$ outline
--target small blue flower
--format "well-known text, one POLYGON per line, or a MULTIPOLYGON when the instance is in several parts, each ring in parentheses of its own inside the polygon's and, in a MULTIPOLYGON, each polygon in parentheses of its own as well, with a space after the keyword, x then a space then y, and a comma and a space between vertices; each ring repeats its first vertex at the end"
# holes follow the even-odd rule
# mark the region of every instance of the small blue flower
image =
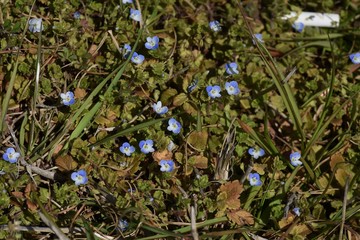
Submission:
MULTIPOLYGON (((258 33, 256 34, 254 34, 254 36, 259 42, 263 43, 264 42, 263 39, 262 34, 258 33)), ((255 45, 255 42, 254 43, 255 45)))
POLYGON ((236 81, 232 81, 230 82, 226 82, 225 84, 225 88, 227 91, 229 95, 236 95, 240 93, 240 88, 239 90, 238 83, 236 81))
POLYGON ((69 91, 65 93, 61 93, 60 96, 62 99, 62 103, 67 106, 71 105, 75 103, 74 95, 73 92, 69 91))
POLYGON ((257 149, 251 148, 249 150, 248 148, 248 153, 253 157, 256 159, 258 159, 260 157, 264 156, 265 152, 262 148, 257 149))
POLYGON ((249 179, 250 185, 253 186, 260 186, 262 183, 260 179, 260 177, 258 173, 250 173, 248 177, 249 179))
POLYGON ((173 141, 170 140, 170 141, 167 147, 167 150, 171 152, 172 151, 176 148, 176 146, 173 141))
POLYGON ((356 53, 350 54, 349 57, 352 62, 352 63, 357 64, 359 64, 360 62, 360 52, 358 52, 356 53))
POLYGON ((172 172, 174 169, 174 164, 173 160, 161 160, 159 164, 161 166, 160 171, 165 172, 172 172))
POLYGON ((146 154, 152 152, 154 152, 155 151, 153 147, 153 141, 151 140, 144 140, 140 141, 139 145, 141 152, 145 153, 146 154))
POLYGON ((75 13, 74 11, 73 17, 76 19, 80 19, 81 15, 81 13, 77 11, 75 13))
POLYGON ((34 33, 39 32, 41 32, 43 30, 42 23, 42 19, 40 18, 41 19, 35 18, 31 19, 30 19, 28 23, 29 25, 28 24, 29 31, 34 33))
POLYGON ((162 102, 161 101, 157 101, 159 102, 153 104, 153 109, 156 113, 160 115, 164 114, 168 112, 168 107, 164 106, 162 106, 162 102))
POLYGON ((170 120, 169 118, 167 130, 171 131, 176 134, 180 133, 182 127, 180 123, 176 120, 173 118, 171 118, 170 120))
POLYGON ((240 72, 237 69, 238 66, 236 62, 230 62, 232 63, 227 63, 225 64, 226 72, 227 73, 231 75, 233 74, 237 74, 240 72))
POLYGON ((85 170, 80 170, 76 172, 73 172, 71 175, 71 179, 75 182, 75 186, 76 184, 77 186, 82 184, 86 184, 88 181, 87 175, 85 170))
POLYGON ((293 212, 298 216, 300 216, 300 208, 296 207, 294 209, 293 207, 293 212))
POLYGON ((144 61, 145 57, 142 55, 135 52, 134 52, 132 56, 131 60, 133 63, 140 64, 144 61))
POLYGON ((296 167, 297 166, 303 165, 302 164, 301 160, 300 162, 301 154, 298 152, 293 152, 295 153, 291 153, 290 156, 290 160, 292 165, 296 167))
POLYGON ((140 22, 142 17, 141 14, 142 13, 138 10, 132 9, 131 7, 130 12, 130 18, 136 21, 140 22))
POLYGON ((157 36, 153 36, 155 37, 147 37, 147 42, 145 43, 145 47, 150 50, 154 50, 158 48, 159 46, 159 37, 157 36))
POLYGON ((127 142, 125 142, 125 144, 124 142, 120 148, 119 148, 122 153, 128 156, 132 156, 131 155, 135 150, 136 149, 127 142))
POLYGON ((190 93, 197 87, 198 81, 196 78, 188 87, 187 89, 188 93, 190 93))
POLYGON ((209 25, 210 29, 215 32, 217 32, 221 30, 221 28, 220 23, 216 20, 212 21, 209 23, 209 25))
POLYGON ((133 3, 133 0, 122 0, 122 3, 124 4, 131 3, 129 4, 133 3))
POLYGON ((292 24, 292 26, 296 31, 301 32, 302 32, 304 28, 304 24, 301 22, 296 22, 292 24))
POLYGON ((129 225, 127 221, 128 220, 122 219, 120 219, 118 225, 119 229, 123 232, 127 230, 125 229, 127 229, 129 225))
POLYGON ((210 85, 206 87, 206 92, 207 90, 208 95, 210 98, 214 98, 221 97, 220 91, 221 91, 220 85, 219 87, 218 85, 212 86, 210 85))
POLYGON ((132 49, 130 45, 129 44, 125 44, 123 50, 122 49, 123 54, 123 58, 127 58, 131 52, 132 49))
POLYGON ((12 163, 16 163, 18 158, 20 157, 20 153, 16 152, 14 148, 7 148, 6 152, 3 154, 3 158, 4 160, 9 162, 12 163))

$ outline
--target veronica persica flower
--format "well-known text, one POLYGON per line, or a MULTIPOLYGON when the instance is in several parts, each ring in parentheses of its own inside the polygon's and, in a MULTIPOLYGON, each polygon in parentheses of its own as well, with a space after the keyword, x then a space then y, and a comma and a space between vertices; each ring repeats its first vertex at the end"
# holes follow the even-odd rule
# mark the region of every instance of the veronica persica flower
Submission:
POLYGON ((74 11, 73 17, 76 19, 80 19, 81 15, 81 13, 77 11, 75 13, 74 11))
POLYGON ((128 220, 120 219, 118 225, 119 229, 123 232, 127 229, 129 225, 127 221, 128 220))
POLYGON ((122 0, 122 3, 124 4, 131 3, 129 4, 133 3, 133 0, 122 0))
POLYGON ((20 153, 16 152, 14 148, 7 148, 6 152, 3 154, 3 158, 4 160, 9 162, 12 163, 16 163, 18 158, 20 157, 20 153))
POLYGON ((295 153, 291 153, 290 156, 290 160, 292 165, 296 167, 297 166, 303 165, 302 164, 301 160, 300 162, 301 154, 298 152, 293 152, 295 153))
POLYGON ((87 175, 85 170, 80 170, 76 172, 73 172, 71 175, 71 179, 75 182, 75 186, 76 184, 77 186, 82 184, 86 184, 88 181, 87 175))
POLYGON ((248 177, 250 185, 253 186, 260 186, 262 183, 260 179, 260 177, 258 173, 250 173, 248 177))
POLYGON ((145 153, 146 154, 152 152, 154 152, 155 151, 153 147, 153 140, 143 140, 141 141, 140 141, 139 145, 141 152, 145 153))
POLYGON ((248 151, 249 154, 256 159, 258 159, 260 157, 264 156, 265 152, 262 148, 257 149, 253 148, 249 148, 248 151))
POLYGON ((155 37, 147 37, 147 42, 145 43, 145 47, 150 50, 154 50, 158 48, 159 46, 159 37, 157 36, 153 36, 155 37))
POLYGON ((190 93, 197 87, 198 81, 196 78, 188 87, 187 89, 188 93, 190 93))
POLYGON ((141 12, 138 10, 132 9, 131 7, 130 12, 130 18, 136 21, 140 22, 141 20, 141 12))
POLYGON ((360 52, 358 52, 356 53, 350 54, 349 57, 352 62, 352 63, 357 64, 359 64, 360 62, 360 52))
POLYGON ((300 208, 296 207, 294 209, 293 207, 293 212, 298 216, 300 216, 300 208))
POLYGON ((65 93, 61 93, 60 96, 62 100, 62 103, 67 106, 71 105, 75 103, 74 95, 73 92, 69 91, 65 93))
POLYGON ((125 144, 124 142, 120 148, 119 148, 122 153, 128 156, 132 156, 131 155, 135 150, 136 149, 127 142, 125 142, 125 144))
POLYGON ((217 85, 213 86, 209 85, 211 86, 207 86, 206 89, 207 93, 210 98, 216 98, 221 97, 221 93, 220 95, 221 90, 220 86, 217 85))
POLYGON ((159 102, 153 104, 152 107, 153 105, 153 109, 157 114, 161 115, 164 114, 168 112, 168 107, 164 106, 162 106, 162 102, 161 101, 157 101, 159 102))
POLYGON ((258 33, 256 34, 254 34, 254 36, 259 42, 263 43, 264 42, 263 39, 262 34, 258 33))
POLYGON ((123 50, 122 49, 123 54, 123 58, 127 58, 131 52, 132 49, 130 45, 129 44, 125 44, 123 50))
POLYGON ((225 84, 225 88, 227 91, 229 95, 236 95, 240 93, 239 86, 238 88, 238 83, 236 81, 232 81, 230 82, 226 82, 225 84))
POLYGON ((159 164, 161 166, 160 171, 165 172, 172 172, 174 169, 174 164, 173 160, 161 160, 159 164))
POLYGON ((296 22, 292 24, 292 26, 296 31, 301 32, 302 32, 304 28, 304 24, 301 22, 296 22))
POLYGON ((43 30, 42 23, 42 19, 34 18, 32 19, 30 19, 28 23, 28 27, 30 32, 36 33, 37 32, 41 32, 43 30))
POLYGON ((171 118, 170 120, 169 118, 167 130, 171 131, 176 134, 180 133, 182 127, 180 123, 176 120, 173 118, 171 118))
POLYGON ((227 63, 225 64, 226 72, 227 73, 231 75, 233 74, 237 74, 240 72, 237 69, 238 66, 236 62, 229 62, 231 63, 227 63))
POLYGON ((133 63, 140 64, 144 61, 145 57, 142 55, 135 52, 134 52, 132 56, 131 60, 133 63))
POLYGON ((221 30, 221 28, 220 23, 216 20, 209 22, 209 26, 212 31, 217 32, 221 30))

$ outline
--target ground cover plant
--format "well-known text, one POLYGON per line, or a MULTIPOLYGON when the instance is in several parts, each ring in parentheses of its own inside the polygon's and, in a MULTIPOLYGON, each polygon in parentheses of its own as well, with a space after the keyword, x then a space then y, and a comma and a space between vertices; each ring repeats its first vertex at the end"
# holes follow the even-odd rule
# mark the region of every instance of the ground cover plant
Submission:
POLYGON ((143 1, 127 0, 91 1, 5 0, 0 2, 1 46, 0 86, 1 90, 0 232, 0 239, 360 239, 359 163, 359 76, 360 58, 358 6, 355 1, 287 1, 165 0, 143 1), (305 27, 293 19, 281 20, 290 11, 334 12, 340 14, 341 24, 336 28, 305 27))

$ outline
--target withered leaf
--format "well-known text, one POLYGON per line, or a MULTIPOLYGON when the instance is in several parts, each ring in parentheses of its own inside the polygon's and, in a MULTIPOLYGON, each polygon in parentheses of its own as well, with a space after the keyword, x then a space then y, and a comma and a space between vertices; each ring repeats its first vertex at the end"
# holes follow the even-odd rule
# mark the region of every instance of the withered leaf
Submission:
POLYGON ((236 209, 240 208, 240 201, 239 196, 240 198, 240 194, 243 190, 243 187, 241 183, 237 180, 230 182, 223 185, 219 188, 220 193, 221 192, 225 192, 227 197, 226 204, 227 208, 232 209, 236 209))
POLYGON ((230 211, 227 213, 227 217, 233 222, 239 225, 239 226, 248 225, 253 225, 254 223, 254 218, 252 214, 244 210, 240 209, 241 210, 236 210, 230 211))
POLYGON ((154 160, 158 162, 160 162, 162 160, 171 160, 173 156, 173 153, 170 151, 166 149, 162 151, 155 151, 152 155, 154 160))
POLYGON ((77 168, 77 164, 70 155, 64 155, 66 156, 61 156, 57 157, 55 161, 55 165, 58 166, 59 170, 62 171, 71 171, 77 168))

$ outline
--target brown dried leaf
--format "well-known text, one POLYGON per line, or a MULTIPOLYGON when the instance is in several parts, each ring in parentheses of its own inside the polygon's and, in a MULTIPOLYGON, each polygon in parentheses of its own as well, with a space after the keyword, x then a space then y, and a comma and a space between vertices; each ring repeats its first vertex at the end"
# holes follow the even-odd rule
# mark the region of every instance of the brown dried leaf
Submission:
POLYGON ((55 165, 58 166, 58 167, 60 171, 71 171, 75 169, 76 169, 77 165, 78 165, 73 159, 70 155, 64 155, 66 156, 61 156, 57 157, 55 161, 55 165))
POLYGON ((335 167, 337 164, 339 168, 340 167, 342 166, 338 164, 345 161, 342 155, 342 154, 337 153, 337 154, 332 155, 330 159, 330 163, 329 161, 331 169, 333 172, 335 167))
POLYGON ((38 207, 37 206, 37 205, 28 199, 26 200, 26 204, 28 208, 31 212, 36 212, 38 207))
POLYGON ((227 183, 221 186, 219 189, 220 192, 225 192, 227 197, 226 204, 227 208, 232 209, 236 209, 240 208, 240 201, 239 196, 240 198, 240 194, 243 190, 243 187, 241 183, 237 180, 235 180, 235 181, 227 183))
POLYGON ((162 151, 155 151, 152 155, 154 160, 158 162, 160 162, 160 160, 171 160, 173 156, 173 153, 170 151, 166 149, 162 151))
POLYGON ((208 158, 207 158, 203 156, 199 155, 200 156, 194 156, 195 160, 194 166, 197 168, 202 169, 207 169, 208 167, 208 158))
POLYGON ((227 214, 227 217, 233 222, 239 225, 239 226, 248 225, 253 225, 254 223, 254 218, 252 214, 244 210, 240 209, 240 210, 229 211, 227 214))
POLYGON ((86 95, 86 91, 85 89, 77 88, 76 88, 74 92, 75 98, 80 100, 84 98, 86 95))

